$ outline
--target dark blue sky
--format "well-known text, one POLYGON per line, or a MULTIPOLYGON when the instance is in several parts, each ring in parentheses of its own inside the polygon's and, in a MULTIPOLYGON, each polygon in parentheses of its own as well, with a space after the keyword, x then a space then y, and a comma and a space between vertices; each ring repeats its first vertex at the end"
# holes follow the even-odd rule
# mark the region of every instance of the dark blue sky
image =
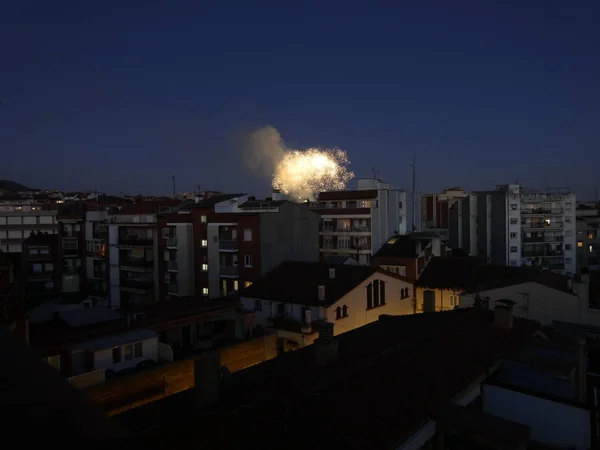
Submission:
POLYGON ((3 2, 0 13, 0 168, 9 178, 36 187, 170 194, 172 173, 177 176, 179 190, 192 190, 199 184, 205 188, 266 194, 270 181, 247 171, 234 144, 238 135, 263 125, 274 125, 290 146, 339 146, 347 151, 356 175, 369 176, 373 167, 394 184, 411 186, 409 163, 416 151, 420 191, 433 191, 456 185, 475 190, 517 180, 531 187, 570 186, 580 197, 591 198, 600 181, 600 2, 545 0, 368 2, 372 8, 353 2, 292 2, 286 7, 286 2, 114 1, 25 1, 3 2))

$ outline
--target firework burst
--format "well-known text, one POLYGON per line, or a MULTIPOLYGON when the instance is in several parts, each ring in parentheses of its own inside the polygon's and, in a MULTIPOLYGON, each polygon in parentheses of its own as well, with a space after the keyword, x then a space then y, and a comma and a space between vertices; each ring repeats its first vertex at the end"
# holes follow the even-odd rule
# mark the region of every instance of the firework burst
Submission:
POLYGON ((328 149, 310 148, 303 150, 287 150, 281 160, 277 163, 273 176, 273 187, 288 195, 299 198, 313 198, 314 194, 323 191, 342 190, 355 175, 348 168, 350 163, 345 152, 340 149, 328 149))

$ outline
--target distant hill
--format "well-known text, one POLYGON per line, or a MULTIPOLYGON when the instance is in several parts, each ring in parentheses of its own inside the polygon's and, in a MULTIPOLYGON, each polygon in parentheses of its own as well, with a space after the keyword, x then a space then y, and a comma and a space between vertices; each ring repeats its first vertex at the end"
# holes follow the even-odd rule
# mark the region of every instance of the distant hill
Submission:
POLYGON ((0 180, 0 191, 3 190, 11 192, 13 192, 34 191, 36 189, 32 189, 16 182, 8 180, 0 180))

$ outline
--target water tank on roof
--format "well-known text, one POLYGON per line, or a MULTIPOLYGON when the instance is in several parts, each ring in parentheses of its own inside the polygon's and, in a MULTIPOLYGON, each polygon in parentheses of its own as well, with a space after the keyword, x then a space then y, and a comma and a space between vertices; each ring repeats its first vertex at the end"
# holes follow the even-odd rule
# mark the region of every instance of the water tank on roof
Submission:
POLYGON ((79 274, 62 274, 62 292, 66 293, 79 292, 79 274))

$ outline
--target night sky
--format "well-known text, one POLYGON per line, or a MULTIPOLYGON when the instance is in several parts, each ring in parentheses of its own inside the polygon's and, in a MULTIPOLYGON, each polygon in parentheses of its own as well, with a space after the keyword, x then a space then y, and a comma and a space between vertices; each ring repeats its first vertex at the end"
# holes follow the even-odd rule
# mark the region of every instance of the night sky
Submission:
POLYGON ((171 194, 171 174, 177 177, 178 191, 201 188, 268 195, 269 180, 246 169, 237 144, 245 133, 263 125, 275 126, 289 146, 340 147, 347 151, 357 176, 370 176, 373 168, 394 185, 411 187, 409 162, 416 151, 419 191, 428 192, 458 185, 468 189, 483 189, 517 180, 529 187, 570 186, 582 200, 590 200, 600 183, 600 1, 590 0, 564 1, 543 0, 462 1, 338 2, 287 2, 165 1, 2 1, 0 13, 0 176, 39 188, 98 190, 114 193, 171 194))

